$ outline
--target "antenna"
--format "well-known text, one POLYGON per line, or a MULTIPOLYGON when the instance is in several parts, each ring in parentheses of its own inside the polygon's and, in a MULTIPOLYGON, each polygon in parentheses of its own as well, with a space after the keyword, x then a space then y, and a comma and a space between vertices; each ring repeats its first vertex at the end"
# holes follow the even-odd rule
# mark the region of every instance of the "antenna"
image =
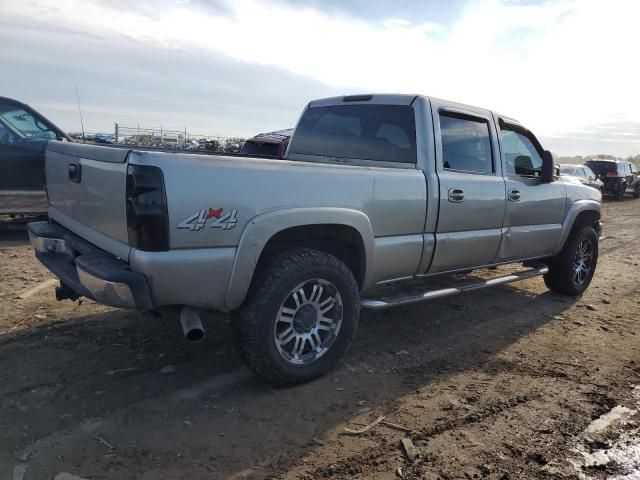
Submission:
POLYGON ((82 113, 80 105, 80 102, 77 82, 76 84, 76 93, 78 106, 81 124, 82 131, 82 135, 83 143, 85 142, 85 134, 83 120, 82 113))

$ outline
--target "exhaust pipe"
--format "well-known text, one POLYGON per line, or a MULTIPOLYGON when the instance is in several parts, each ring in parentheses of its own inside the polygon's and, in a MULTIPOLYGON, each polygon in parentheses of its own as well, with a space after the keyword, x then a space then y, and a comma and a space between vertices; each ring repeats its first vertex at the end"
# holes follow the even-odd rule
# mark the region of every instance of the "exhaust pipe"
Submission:
POLYGON ((55 287, 55 296, 57 301, 61 301, 67 299, 74 301, 78 299, 80 296, 79 294, 66 284, 60 281, 60 286, 55 287))
POLYGON ((204 329, 200 317, 199 311, 190 307, 184 307, 180 313, 180 321, 184 336, 189 341, 194 343, 203 340, 205 335, 204 329))

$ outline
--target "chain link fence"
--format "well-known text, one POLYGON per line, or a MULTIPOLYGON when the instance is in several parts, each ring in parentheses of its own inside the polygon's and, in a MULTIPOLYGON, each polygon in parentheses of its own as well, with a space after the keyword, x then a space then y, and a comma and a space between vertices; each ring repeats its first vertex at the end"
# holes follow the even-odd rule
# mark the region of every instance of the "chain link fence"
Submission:
POLYGON ((107 134, 97 135, 93 140, 98 142, 154 148, 209 152, 238 153, 245 139, 240 137, 230 137, 192 133, 186 129, 181 130, 135 126, 128 126, 115 122, 114 135, 107 134))

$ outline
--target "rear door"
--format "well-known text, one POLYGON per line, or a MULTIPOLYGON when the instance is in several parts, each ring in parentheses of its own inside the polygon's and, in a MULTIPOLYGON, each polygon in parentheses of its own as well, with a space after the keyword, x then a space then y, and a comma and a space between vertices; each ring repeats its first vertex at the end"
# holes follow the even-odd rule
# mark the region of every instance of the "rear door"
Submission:
POLYGON ((626 180, 627 191, 632 192, 634 192, 633 191, 635 187, 635 177, 631 163, 626 162, 623 164, 624 168, 624 173, 626 180))
POLYGON ((581 167, 587 179, 587 180, 586 184, 594 188, 599 189, 599 186, 597 182, 597 178, 595 173, 588 167, 586 166, 582 166, 584 167, 581 167))
POLYGON ((539 143, 531 133, 521 127, 510 125, 503 120, 499 121, 501 153, 507 196, 504 233, 497 260, 504 261, 541 257, 554 254, 562 233, 562 223, 564 219, 566 206, 566 190, 564 184, 560 182, 543 183, 541 179, 542 171, 542 153, 539 143))
POLYGON ((587 184, 587 176, 584 169, 581 167, 577 167, 576 170, 576 174, 580 180, 583 184, 587 184))
POLYGON ((126 210, 126 184, 128 149, 88 145, 64 142, 49 142, 46 154, 46 171, 49 202, 49 217, 94 244, 126 260, 129 252, 126 210))
POLYGON ((640 191, 640 179, 639 175, 638 168, 635 164, 631 163, 629 163, 630 171, 631 169, 632 181, 632 185, 633 185, 632 189, 635 193, 635 191, 640 191))
POLYGON ((436 169, 439 181, 440 196, 435 251, 429 273, 433 273, 486 265, 494 260, 501 241, 501 229, 505 212, 505 187, 499 160, 498 142, 490 112, 470 107, 464 107, 433 99, 432 104, 436 142, 436 169))

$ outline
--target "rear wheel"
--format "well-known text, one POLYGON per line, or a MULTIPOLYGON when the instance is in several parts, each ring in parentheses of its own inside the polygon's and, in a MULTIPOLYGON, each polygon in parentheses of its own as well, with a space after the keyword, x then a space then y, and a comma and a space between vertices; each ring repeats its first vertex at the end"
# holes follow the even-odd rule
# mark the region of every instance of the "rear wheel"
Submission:
POLYGON ((614 197, 617 200, 623 200, 626 189, 626 187, 625 185, 621 185, 615 192, 614 197))
POLYGON ((638 198, 640 198, 640 180, 636 185, 634 189, 633 197, 637 199, 638 198))
POLYGON ((574 228, 560 253, 548 261, 549 271, 544 277, 545 283, 549 289, 557 293, 574 296, 581 295, 588 287, 595 272, 598 256, 598 237, 594 227, 582 225, 574 228))
POLYGON ((357 284, 351 272, 345 264, 337 258, 327 253, 311 249, 300 249, 286 252, 275 257, 258 277, 234 325, 236 331, 238 351, 251 369, 269 384, 288 385, 305 382, 320 376, 332 368, 348 349, 357 326, 359 311, 359 297, 357 284))

